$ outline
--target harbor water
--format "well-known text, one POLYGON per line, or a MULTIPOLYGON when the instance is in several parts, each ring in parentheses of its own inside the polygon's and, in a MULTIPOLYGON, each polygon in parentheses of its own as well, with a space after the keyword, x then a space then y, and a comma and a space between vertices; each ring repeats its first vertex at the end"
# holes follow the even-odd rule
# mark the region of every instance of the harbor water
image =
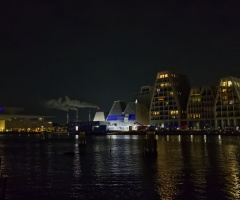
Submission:
POLYGON ((80 199, 175 199, 240 199, 240 136, 226 136, 186 135, 166 135, 156 136, 157 142, 157 153, 144 154, 144 142, 145 136, 141 135, 120 135, 86 136, 86 145, 79 144, 79 140, 74 136, 67 136, 57 135, 49 137, 44 140, 40 140, 36 135, 0 135, 1 173, 7 173, 8 175, 6 194, 6 199, 10 200, 21 199, 27 200, 80 199))

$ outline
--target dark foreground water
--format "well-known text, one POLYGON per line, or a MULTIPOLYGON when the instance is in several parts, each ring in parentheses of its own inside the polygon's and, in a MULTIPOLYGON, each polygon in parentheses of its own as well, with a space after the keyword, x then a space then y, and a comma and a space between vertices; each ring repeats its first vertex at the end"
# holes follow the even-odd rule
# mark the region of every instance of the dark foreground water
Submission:
POLYGON ((41 142, 34 136, 0 136, 0 152, 2 157, 1 172, 7 172, 9 175, 6 194, 6 198, 10 200, 13 199, 36 200, 42 199, 46 200, 65 199, 193 199, 240 199, 240 137, 238 136, 166 136, 158 136, 158 153, 156 157, 153 156, 149 157, 143 156, 143 145, 142 136, 112 136, 111 143, 111 147, 112 151, 110 153, 110 141, 109 136, 88 136, 86 148, 79 149, 77 140, 73 137, 65 137, 57 136, 41 142))

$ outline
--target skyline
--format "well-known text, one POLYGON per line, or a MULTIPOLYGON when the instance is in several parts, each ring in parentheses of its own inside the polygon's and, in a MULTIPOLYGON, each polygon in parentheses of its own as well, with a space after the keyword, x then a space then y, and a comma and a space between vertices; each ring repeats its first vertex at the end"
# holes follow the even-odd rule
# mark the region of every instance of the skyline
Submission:
POLYGON ((135 93, 140 92, 141 86, 154 84, 157 72, 169 69, 187 75, 192 86, 211 85, 218 85, 220 78, 228 75, 236 77, 240 77, 239 65, 240 27, 238 22, 240 18, 238 10, 240 3, 234 1, 214 3, 196 1, 183 4, 176 1, 163 2, 141 3, 118 1, 111 2, 103 1, 80 2, 76 1, 67 2, 61 1, 23 2, 13 1, 5 2, 1 14, 3 21, 0 31, 1 40, 0 51, 1 70, 2 74, 0 81, 2 88, 0 102, 1 106, 20 106, 27 107, 30 111, 51 113, 52 110, 42 109, 43 102, 61 97, 68 96, 73 99, 98 105, 102 111, 109 111, 114 100, 133 101, 135 93))

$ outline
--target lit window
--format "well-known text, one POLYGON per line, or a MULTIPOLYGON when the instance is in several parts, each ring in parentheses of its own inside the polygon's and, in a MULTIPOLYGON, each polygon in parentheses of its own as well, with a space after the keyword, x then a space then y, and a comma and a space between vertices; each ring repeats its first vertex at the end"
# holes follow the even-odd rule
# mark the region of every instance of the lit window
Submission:
POLYGON ((178 114, 178 110, 174 111, 176 110, 171 110, 170 113, 171 115, 178 114))
POLYGON ((201 98, 199 97, 192 97, 192 102, 200 102, 201 100, 201 98))
POLYGON ((226 89, 222 89, 222 92, 226 92, 226 89))
POLYGON ((157 100, 162 101, 164 100, 164 97, 158 97, 160 98, 157 100))
POLYGON ((170 92, 170 95, 173 95, 173 92, 170 92))
POLYGON ((168 74, 165 74, 166 79, 168 76, 168 74))
POLYGON ((161 87, 165 87, 164 86, 163 82, 162 84, 160 84, 161 87))
POLYGON ((222 98, 223 99, 225 100, 228 99, 227 95, 223 95, 222 98))
POLYGON ((228 86, 232 86, 232 81, 228 81, 228 86))
POLYGON ((226 81, 222 82, 221 86, 226 86, 226 82, 224 82, 226 81))

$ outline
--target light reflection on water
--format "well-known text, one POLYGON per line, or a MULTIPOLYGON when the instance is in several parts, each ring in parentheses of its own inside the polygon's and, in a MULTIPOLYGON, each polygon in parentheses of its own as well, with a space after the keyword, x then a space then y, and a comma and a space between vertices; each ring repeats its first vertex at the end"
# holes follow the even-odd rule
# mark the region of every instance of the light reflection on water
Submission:
POLYGON ((7 172, 9 176, 7 192, 7 199, 37 199, 148 199, 240 199, 240 137, 236 136, 161 135, 157 136, 157 156, 152 155, 144 156, 143 151, 144 141, 145 137, 137 135, 88 136, 86 147, 79 146, 77 138, 55 138, 53 137, 45 141, 41 142, 33 136, 15 136, 0 136, 0 150, 2 161, 1 168, 1 172, 7 172))

